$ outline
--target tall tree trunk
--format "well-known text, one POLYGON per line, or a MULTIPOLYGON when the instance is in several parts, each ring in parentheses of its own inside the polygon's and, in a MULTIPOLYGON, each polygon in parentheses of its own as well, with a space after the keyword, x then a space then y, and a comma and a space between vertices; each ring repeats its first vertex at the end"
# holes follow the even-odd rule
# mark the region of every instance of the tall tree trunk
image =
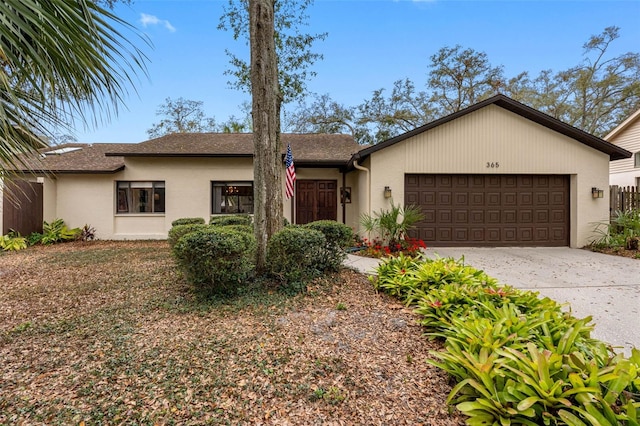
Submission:
POLYGON ((280 142, 280 111, 281 97, 278 80, 277 57, 275 47, 274 6, 275 0, 249 0, 250 33, 252 105, 254 148, 254 211, 255 233, 257 244, 256 266, 258 274, 265 270, 266 249, 269 238, 283 226, 282 176, 283 166, 280 142))

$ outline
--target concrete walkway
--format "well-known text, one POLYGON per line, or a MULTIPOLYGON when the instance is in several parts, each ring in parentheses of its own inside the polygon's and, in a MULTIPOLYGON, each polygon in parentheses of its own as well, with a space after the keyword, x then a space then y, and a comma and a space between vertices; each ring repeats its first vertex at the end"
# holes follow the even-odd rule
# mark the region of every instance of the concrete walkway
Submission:
MULTIPOLYGON (((617 347, 629 354, 632 347, 640 348, 640 260, 608 255, 564 247, 560 248, 432 248, 425 250, 428 256, 452 257, 456 259, 464 258, 464 262, 496 278, 503 284, 508 284, 521 289, 536 291, 566 305, 576 317, 592 316, 596 326, 592 335, 617 347)), ((344 264, 364 273, 374 273, 379 260, 349 255, 344 264)))

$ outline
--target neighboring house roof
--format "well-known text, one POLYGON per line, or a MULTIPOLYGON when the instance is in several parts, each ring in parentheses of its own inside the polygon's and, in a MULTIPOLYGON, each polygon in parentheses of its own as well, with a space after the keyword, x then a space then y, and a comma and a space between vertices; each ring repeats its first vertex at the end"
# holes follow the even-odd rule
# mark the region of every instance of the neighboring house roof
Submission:
POLYGON ((521 116, 591 147, 609 155, 611 161, 631 157, 632 153, 595 136, 560 121, 552 117, 505 96, 499 94, 460 111, 454 113, 398 136, 364 149, 355 154, 349 162, 349 167, 352 167, 354 161, 363 160, 373 153, 409 138, 449 122, 473 112, 490 105, 495 105, 521 116))
POLYGON ((18 171, 28 173, 53 173, 57 174, 72 173, 114 173, 124 168, 124 158, 120 156, 105 156, 106 151, 112 152, 126 147, 130 144, 98 143, 93 144, 67 143, 39 150, 40 155, 35 157, 22 157, 18 161, 22 166, 18 171))
POLYGON ((605 140, 609 141, 630 126, 636 121, 640 119, 640 109, 639 109, 620 124, 604 137, 605 140))
MULTIPOLYGON (((253 157, 254 147, 252 133, 176 133, 129 146, 122 150, 107 153, 106 156, 147 157, 253 157)), ((354 140, 352 136, 339 134, 281 134, 282 145, 281 151, 284 156, 287 144, 291 145, 294 161, 297 166, 304 165, 319 167, 346 166, 351 156, 361 148, 354 140)))

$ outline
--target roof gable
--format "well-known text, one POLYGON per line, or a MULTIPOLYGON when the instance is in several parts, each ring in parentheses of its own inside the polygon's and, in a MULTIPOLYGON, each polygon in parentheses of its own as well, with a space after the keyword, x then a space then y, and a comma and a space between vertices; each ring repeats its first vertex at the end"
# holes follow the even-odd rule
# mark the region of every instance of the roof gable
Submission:
POLYGON ((605 140, 610 141, 632 125, 637 121, 640 120, 640 109, 639 109, 630 116, 604 137, 605 140))
POLYGON ((373 153, 439 126, 454 120, 490 105, 495 105, 557 132, 576 140, 584 144, 609 155, 611 161, 630 157, 632 153, 608 142, 565 123, 503 95, 499 94, 462 110, 439 119, 408 132, 361 150, 353 156, 349 163, 351 167, 354 161, 363 160, 373 153))

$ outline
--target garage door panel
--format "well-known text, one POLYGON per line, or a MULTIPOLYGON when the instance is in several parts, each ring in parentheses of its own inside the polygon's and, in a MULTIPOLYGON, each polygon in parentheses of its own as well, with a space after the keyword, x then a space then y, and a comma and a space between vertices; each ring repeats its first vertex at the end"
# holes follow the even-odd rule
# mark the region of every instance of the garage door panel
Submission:
POLYGON ((451 242, 452 240, 452 228, 448 227, 438 227, 436 231, 436 234, 439 241, 447 242, 451 242))
POLYGON ((501 230, 500 228, 492 227, 488 227, 490 228, 486 228, 485 235, 487 241, 490 242, 494 242, 496 243, 501 241, 501 230))
POLYGON ((469 205, 472 206, 484 206, 485 204, 485 195, 486 194, 482 193, 473 192, 469 194, 469 205))
POLYGON ((485 215, 486 219, 486 223, 495 224, 500 223, 501 221, 501 211, 499 210, 487 210, 485 215))
POLYGON ((484 241, 485 239, 485 229, 483 228, 470 228, 469 233, 469 240, 473 242, 480 243, 484 241))
POLYGON ((503 227, 502 229, 502 233, 501 237, 502 241, 510 242, 514 243, 518 241, 517 235, 518 237, 518 231, 516 227, 503 227))
POLYGON ((501 216, 501 222, 504 223, 509 224, 513 224, 518 223, 517 216, 517 212, 514 208, 513 210, 503 210, 501 216))
POLYGON ((423 239, 428 244, 436 246, 493 245, 525 245, 568 246, 569 226, 569 177, 557 175, 405 175, 405 204, 417 204, 422 208, 425 218, 411 234, 423 239))
POLYGON ((416 205, 420 204, 420 194, 417 192, 410 191, 406 191, 405 193, 405 197, 407 201, 408 204, 412 205, 416 205))
POLYGON ((445 223, 447 224, 452 223, 452 211, 450 210, 440 210, 438 211, 437 212, 437 221, 440 223, 445 223))

